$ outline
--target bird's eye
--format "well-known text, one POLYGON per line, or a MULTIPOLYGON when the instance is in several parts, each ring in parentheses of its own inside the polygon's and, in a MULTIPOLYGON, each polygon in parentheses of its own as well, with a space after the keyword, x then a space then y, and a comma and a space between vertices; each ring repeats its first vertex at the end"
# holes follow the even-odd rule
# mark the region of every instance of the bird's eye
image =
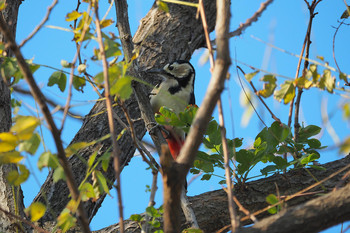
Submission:
POLYGON ((170 71, 174 69, 174 67, 172 66, 168 66, 168 68, 170 71))

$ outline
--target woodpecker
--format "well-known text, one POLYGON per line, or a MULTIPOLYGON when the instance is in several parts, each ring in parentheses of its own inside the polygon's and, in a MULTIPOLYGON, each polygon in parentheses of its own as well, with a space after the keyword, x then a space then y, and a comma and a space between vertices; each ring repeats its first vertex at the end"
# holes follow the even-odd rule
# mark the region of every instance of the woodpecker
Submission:
MULTIPOLYGON (((188 61, 178 60, 165 65, 162 69, 153 69, 149 71, 159 75, 164 79, 150 92, 150 100, 152 108, 155 113, 159 112, 160 107, 164 106, 173 110, 177 114, 185 110, 186 107, 191 104, 195 104, 194 87, 195 75, 195 71, 192 65, 188 61)), ((163 133, 165 137, 174 161, 176 159, 184 143, 185 137, 185 132, 178 128, 171 126, 164 126, 167 133, 163 133)))

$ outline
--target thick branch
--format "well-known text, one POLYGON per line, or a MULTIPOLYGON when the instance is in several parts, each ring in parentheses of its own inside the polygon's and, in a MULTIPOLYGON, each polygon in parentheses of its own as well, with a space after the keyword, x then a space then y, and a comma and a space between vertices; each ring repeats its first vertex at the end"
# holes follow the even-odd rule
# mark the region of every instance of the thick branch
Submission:
MULTIPOLYGON (((268 206, 266 202, 266 196, 270 194, 276 194, 276 186, 278 187, 281 197, 287 197, 317 182, 304 170, 291 170, 284 175, 277 174, 270 177, 246 183, 244 187, 236 187, 234 194, 243 206, 252 213, 268 206)), ((209 192, 189 198, 196 215, 200 228, 206 232, 215 232, 226 226, 230 226, 230 220, 227 205, 227 193, 223 190, 218 190, 209 192)), ((320 205, 313 206, 313 210, 318 213, 319 217, 318 219, 322 219, 323 225, 316 221, 320 226, 316 231, 324 229, 350 219, 350 209, 347 205, 347 200, 342 200, 350 198, 343 196, 337 196, 338 204, 334 203, 338 209, 331 209, 334 213, 320 205), (337 211, 342 208, 341 213, 346 217, 337 219, 331 215, 338 216, 337 211), (342 207, 343 204, 347 206, 342 207)), ((350 164, 350 156, 324 165, 322 166, 327 170, 318 170, 310 169, 310 172, 319 180, 326 178, 336 172, 350 164)), ((318 197, 320 192, 325 192, 319 187, 315 187, 307 193, 289 200, 284 206, 288 212, 291 207, 303 204, 318 197)), ((326 189, 330 191, 339 184, 342 177, 348 170, 346 170, 326 181, 323 184, 326 189)), ((140 232, 136 223, 132 223, 131 221, 127 221, 125 232, 140 232)), ((103 229, 96 232, 103 233, 112 232, 111 229, 117 229, 117 224, 103 229)), ((279 225, 279 232, 283 232, 287 231, 287 226, 281 221, 279 225)), ((298 211, 307 211, 311 204, 297 207, 298 211)), ((303 225, 298 225, 298 229, 294 229, 294 232, 301 232, 306 225, 305 221, 303 225)), ((272 216, 266 212, 256 216, 260 220, 265 217, 272 216)), ((236 210, 241 219, 245 215, 237 209, 236 210)), ((182 219, 182 229, 186 228, 184 216, 182 219)), ((251 224, 251 221, 244 221, 243 225, 251 224)), ((293 218, 289 218, 292 224, 294 220, 292 221, 293 218)), ((264 226, 258 225, 260 229, 264 226)), ((286 216, 281 213, 281 217, 286 216)), ((293 208, 291 211, 297 210, 293 208)), ((270 224, 270 221, 265 223, 270 224)))

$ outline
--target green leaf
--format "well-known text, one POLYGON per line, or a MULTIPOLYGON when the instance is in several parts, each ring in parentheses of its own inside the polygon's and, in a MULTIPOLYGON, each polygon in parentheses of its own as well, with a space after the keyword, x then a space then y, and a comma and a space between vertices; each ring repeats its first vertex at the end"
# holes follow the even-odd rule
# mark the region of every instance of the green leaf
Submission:
POLYGON ((101 163, 101 164, 103 171, 105 171, 106 172, 108 168, 111 155, 111 153, 110 152, 106 152, 100 157, 101 163))
POLYGON ((143 217, 139 214, 133 214, 130 216, 130 220, 134 221, 139 222, 143 221, 143 217))
POLYGON ((347 75, 346 74, 341 72, 339 75, 339 79, 344 81, 347 82, 347 75))
POLYGON ((310 148, 319 149, 321 147, 321 143, 318 139, 312 138, 313 139, 309 139, 307 140, 307 144, 308 144, 310 148))
POLYGON ((318 85, 319 88, 323 90, 326 89, 329 93, 333 93, 333 89, 335 88, 335 77, 334 79, 331 75, 331 71, 329 69, 325 69, 323 74, 318 85))
POLYGON ((69 209, 65 208, 58 217, 57 220, 57 224, 61 229, 63 233, 68 231, 68 230, 76 225, 77 220, 76 218, 72 216, 69 209))
MULTIPOLYGON (((274 204, 278 203, 279 200, 278 199, 274 194, 269 194, 266 198, 266 202, 270 204, 270 205, 274 205, 274 204)), ((271 208, 267 211, 271 214, 274 214, 278 212, 276 211, 280 208, 278 207, 273 207, 271 208)))
POLYGON ((124 100, 128 99, 131 95, 132 93, 132 89, 131 84, 132 78, 129 76, 124 76, 126 77, 119 78, 115 84, 111 87, 111 95, 116 95, 120 97, 120 98, 124 100))
POLYGON ((57 84, 61 92, 65 92, 64 91, 66 87, 66 85, 67 79, 66 74, 60 71, 55 71, 50 77, 47 85, 49 86, 53 86, 53 85, 57 84))
POLYGON ((258 72, 259 71, 256 71, 251 73, 245 74, 246 81, 247 80, 249 83, 251 81, 253 77, 255 77, 258 72))
POLYGON ((263 86, 263 90, 261 90, 257 93, 260 93, 258 94, 266 98, 272 95, 274 91, 277 86, 276 82, 277 80, 275 76, 273 75, 264 75, 261 81, 265 82, 263 86))
POLYGON ((146 214, 150 216, 151 217, 161 217, 161 216, 158 212, 158 210, 152 206, 150 206, 146 208, 146 214))
POLYGON ((65 149, 66 157, 70 157, 72 155, 76 153, 80 150, 89 146, 93 144, 94 142, 78 142, 74 143, 70 145, 65 149))
POLYGON ((267 173, 273 172, 278 169, 277 168, 275 165, 269 165, 264 168, 259 171, 263 174, 262 175, 268 176, 267 175, 269 174, 267 173))
POLYGON ((73 11, 69 13, 66 15, 66 21, 69 21, 67 22, 75 20, 82 16, 82 14, 76 11, 73 11))
POLYGON ((280 170, 287 168, 289 165, 289 164, 286 159, 283 158, 279 156, 275 156, 272 162, 276 164, 276 168, 280 170))
POLYGON ((210 180, 210 179, 212 175, 210 174, 204 174, 201 179, 202 180, 210 180))
POLYGON ((100 171, 95 171, 96 176, 100 189, 101 189, 106 193, 110 195, 108 185, 107 187, 107 183, 106 179, 100 171))
POLYGON ((273 123, 269 129, 269 133, 270 131, 272 135, 273 135, 278 142, 284 142, 290 134, 290 128, 287 126, 276 121, 273 123))
POLYGON ((15 186, 19 186, 20 185, 28 179, 30 173, 28 169, 23 165, 21 164, 17 164, 19 171, 15 170, 11 170, 7 175, 7 179, 10 184, 15 186))
POLYGON ((34 155, 38 148, 40 144, 41 140, 39 134, 35 133, 34 133, 32 137, 30 139, 23 142, 19 144, 19 150, 20 152, 25 151, 32 155, 34 155))
POLYGON ((73 79, 73 84, 72 82, 74 89, 77 89, 75 90, 79 91, 83 93, 83 88, 86 84, 86 82, 85 78, 76 76, 74 76, 73 79))
POLYGON ((35 222, 39 220, 44 215, 46 211, 46 207, 43 203, 39 202, 33 202, 28 208, 27 207, 25 211, 27 215, 30 215, 32 223, 33 222, 35 222))
POLYGON ((299 142, 303 142, 307 140, 307 139, 320 133, 321 129, 320 127, 314 125, 310 125, 306 127, 301 127, 299 131, 299 142))
POLYGON ((55 183, 62 179, 62 180, 66 180, 66 178, 63 168, 60 166, 58 166, 54 171, 53 175, 53 179, 54 183, 55 183))
POLYGON ((53 169, 58 168, 56 167, 60 164, 59 163, 57 156, 53 154, 49 151, 48 151, 41 154, 38 160, 37 165, 40 171, 44 167, 49 167, 53 169))
POLYGON ((96 195, 93 187, 90 183, 86 182, 80 187, 80 192, 82 200, 82 201, 86 201, 90 199, 91 197, 93 202, 94 201, 97 199, 97 195, 96 195))
POLYGON ((305 77, 304 76, 297 79, 297 86, 301 88, 309 89, 312 85, 313 83, 305 77))
POLYGON ((295 94, 295 89, 293 81, 287 80, 281 85, 281 89, 276 91, 275 91, 274 95, 276 99, 277 100, 281 102, 283 99, 284 104, 288 104, 294 98, 295 94))

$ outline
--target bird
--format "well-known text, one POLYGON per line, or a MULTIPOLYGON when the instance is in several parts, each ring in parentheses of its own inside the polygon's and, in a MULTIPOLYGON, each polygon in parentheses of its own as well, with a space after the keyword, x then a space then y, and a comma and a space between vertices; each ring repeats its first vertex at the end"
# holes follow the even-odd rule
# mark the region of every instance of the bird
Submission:
MULTIPOLYGON (((183 60, 177 60, 166 64, 162 69, 151 69, 150 72, 161 76, 163 80, 155 86, 149 95, 153 113, 159 113, 159 109, 163 106, 173 110, 177 114, 184 111, 188 105, 194 105, 195 103, 194 87, 195 77, 195 70, 190 62, 183 60)), ((167 130, 163 134, 168 144, 170 152, 174 160, 176 160, 185 141, 185 132, 181 129, 167 125, 163 127, 167 130)))

